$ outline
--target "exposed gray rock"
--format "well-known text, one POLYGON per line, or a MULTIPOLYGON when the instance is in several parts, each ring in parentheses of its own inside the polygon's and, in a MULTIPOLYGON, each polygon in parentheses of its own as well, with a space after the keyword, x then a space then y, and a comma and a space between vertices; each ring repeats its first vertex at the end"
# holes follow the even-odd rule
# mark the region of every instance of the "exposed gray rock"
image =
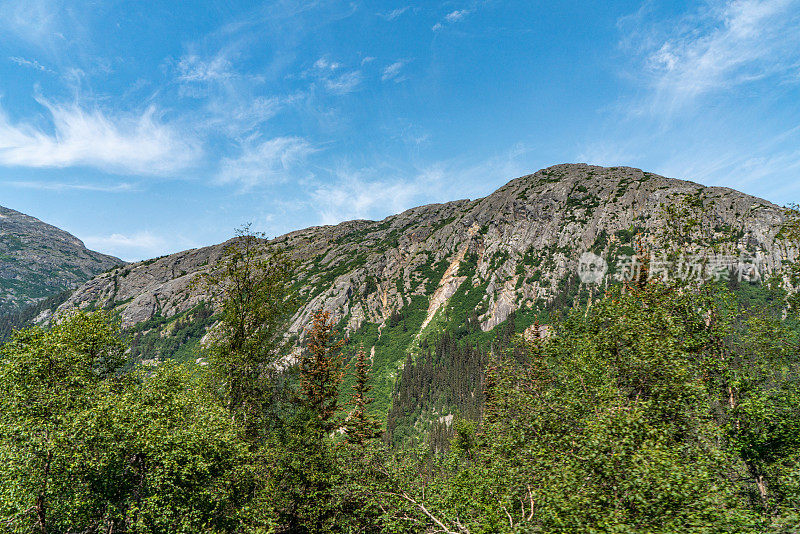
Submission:
MULTIPOLYGON (((667 178, 626 167, 605 168, 580 164, 559 165, 513 180, 486 198, 417 207, 379 221, 350 221, 334 226, 319 226, 293 232, 265 243, 265 250, 281 248, 298 261, 299 297, 305 304, 291 321, 290 332, 302 335, 312 312, 323 308, 354 330, 366 322, 383 324, 395 310, 402 310, 416 294, 428 298, 428 321, 464 284, 485 288, 485 310, 480 318, 483 330, 491 329, 521 307, 532 308, 555 297, 559 283, 576 273, 578 256, 592 248, 602 255, 624 244, 621 235, 639 230, 654 244, 671 229, 662 208, 691 198, 701 223, 692 235, 695 250, 714 250, 714 254, 762 254, 766 273, 797 257, 797 250, 776 237, 784 218, 780 206, 727 188, 707 187, 691 182, 667 178), (468 277, 459 270, 460 263, 474 261, 468 277)), ((225 243, 121 267, 99 276, 81 286, 60 309, 91 305, 119 308, 126 326, 138 323, 159 314, 168 316, 186 311, 202 300, 214 301, 202 284, 192 283, 199 274, 214 267, 223 252, 225 243)))
POLYGON ((35 218, 0 206, 0 315, 11 312, 68 289, 74 289, 99 273, 123 262, 117 258, 88 250, 77 237, 35 218))

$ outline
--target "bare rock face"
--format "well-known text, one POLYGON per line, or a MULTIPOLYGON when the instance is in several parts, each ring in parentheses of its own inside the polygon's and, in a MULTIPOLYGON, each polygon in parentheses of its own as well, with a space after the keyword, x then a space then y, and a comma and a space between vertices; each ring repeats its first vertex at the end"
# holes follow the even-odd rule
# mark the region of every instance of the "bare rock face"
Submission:
POLYGON ((202 301, 212 301, 211 296, 206 294, 204 286, 196 282, 199 275, 208 271, 209 265, 215 265, 223 253, 227 243, 214 246, 189 250, 159 258, 121 266, 94 278, 75 291, 65 303, 60 306, 60 311, 78 308, 114 308, 120 312, 123 327, 130 327, 159 315, 170 317, 192 308, 202 301))
MULTIPOLYGON (((687 235, 693 250, 720 255, 760 255, 765 273, 774 272, 783 262, 796 260, 798 251, 777 237, 784 217, 780 206, 733 190, 667 178, 626 167, 606 168, 565 163, 513 180, 486 198, 417 207, 379 221, 354 221, 296 231, 264 243, 265 251, 281 248, 298 261, 297 292, 303 304, 291 322, 290 333, 302 335, 313 311, 325 308, 351 332, 368 323, 385 324, 391 315, 423 299, 427 310, 421 329, 428 327, 436 314, 446 312, 452 299, 467 291, 483 292, 478 308, 481 329, 489 331, 518 309, 535 309, 552 301, 563 290, 564 280, 575 279, 578 257, 589 250, 606 257, 633 252, 631 236, 640 233, 654 246, 678 224, 665 213, 665 206, 689 207, 698 222, 687 235)), ((192 283, 202 273, 214 268, 223 252, 225 243, 121 267, 96 277, 78 288, 60 310, 88 306, 118 308, 127 327, 158 316, 167 317, 185 312, 201 301, 214 302, 202 284, 192 283)))
POLYGON ((96 275, 123 262, 117 258, 88 250, 78 238, 66 232, 32 217, 0 206, 0 315, 18 310, 39 300, 79 286, 96 275))

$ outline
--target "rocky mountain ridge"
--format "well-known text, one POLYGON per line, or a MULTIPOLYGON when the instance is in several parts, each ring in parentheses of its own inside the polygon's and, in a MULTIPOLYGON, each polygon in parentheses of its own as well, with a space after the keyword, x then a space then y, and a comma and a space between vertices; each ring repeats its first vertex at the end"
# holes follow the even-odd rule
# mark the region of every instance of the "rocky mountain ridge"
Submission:
MULTIPOLYGON (((513 180, 485 198, 416 207, 380 221, 359 220, 295 231, 264 243, 264 253, 281 248, 298 262, 293 288, 302 305, 292 319, 286 339, 292 344, 302 336, 313 311, 326 308, 355 344, 362 344, 371 356, 377 413, 386 414, 397 374, 408 354, 414 357, 444 332, 453 332, 470 343, 484 343, 495 327, 513 320, 513 330, 524 331, 553 310, 564 310, 602 290, 578 279, 578 260, 587 250, 608 260, 609 271, 602 284, 608 284, 615 274, 615 261, 635 254, 634 241, 641 239, 655 250, 664 239, 680 237, 685 251, 727 259, 734 269, 739 257, 758 257, 760 273, 765 277, 777 271, 784 262, 796 260, 799 252, 779 236, 785 215, 781 207, 738 191, 667 178, 631 168, 560 164, 513 180)), ((103 308, 117 311, 133 336, 131 355, 133 359, 196 358, 200 339, 212 325, 216 297, 194 281, 217 264, 228 242, 123 266, 102 274, 80 286, 56 312, 77 308, 103 308)))
MULTIPOLYGON (((542 305, 554 297, 560 282, 576 270, 577 256, 590 249, 602 255, 630 248, 632 232, 640 231, 654 237, 665 229, 664 208, 687 198, 693 201, 701 220, 697 232, 714 241, 718 253, 760 255, 767 273, 798 254, 777 238, 783 217, 780 206, 733 190, 667 178, 626 167, 608 168, 579 165, 559 165, 513 180, 484 199, 459 201, 417 207, 379 221, 362 220, 295 231, 272 240, 265 246, 285 249, 299 262, 297 292, 304 304, 292 322, 290 332, 301 332, 313 310, 327 308, 351 330, 358 330, 364 322, 384 323, 394 311, 403 310, 414 296, 427 298, 425 327, 463 284, 483 288, 481 327, 485 332, 500 323, 515 309, 542 305)), ((225 248, 225 243, 124 266, 99 276, 82 285, 61 308, 95 306, 118 309, 127 327, 159 315, 166 317, 185 312, 204 300, 213 300, 191 281, 215 264, 225 248)))
POLYGON ((68 289, 74 289, 94 276, 124 262, 117 258, 89 250, 78 238, 56 227, 14 210, 0 207, 0 315, 12 312, 68 289))

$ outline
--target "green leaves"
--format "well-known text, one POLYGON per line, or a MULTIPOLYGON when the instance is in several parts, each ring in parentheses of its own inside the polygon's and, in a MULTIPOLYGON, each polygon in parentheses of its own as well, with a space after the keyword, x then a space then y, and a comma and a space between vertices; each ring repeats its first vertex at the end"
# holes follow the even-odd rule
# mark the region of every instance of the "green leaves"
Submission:
POLYGON ((527 343, 525 358, 505 357, 487 370, 484 419, 476 433, 463 424, 457 426, 450 458, 433 458, 411 477, 424 487, 423 491, 406 482, 396 493, 414 512, 417 519, 453 532, 747 532, 782 531, 797 522, 799 426, 798 366, 795 337, 781 322, 762 316, 745 319, 731 298, 717 287, 688 288, 652 282, 639 288, 615 289, 587 310, 576 310, 555 329, 555 336, 527 343))
POLYGON ((206 281, 222 300, 218 323, 209 335, 210 339, 203 353, 209 364, 208 386, 219 398, 236 420, 246 431, 248 438, 254 442, 263 438, 264 428, 269 425, 269 414, 264 405, 266 400, 274 396, 276 383, 281 380, 276 377, 281 368, 279 350, 282 344, 285 324, 294 309, 294 303, 288 294, 294 263, 280 252, 267 251, 261 237, 250 232, 245 226, 227 248, 218 269, 207 277, 206 281))
POLYGON ((103 313, 78 313, 64 319, 49 330, 33 329, 23 332, 3 348, 0 364, 0 491, 0 517, 6 521, 10 532, 124 531, 137 532, 217 532, 234 528, 237 519, 229 511, 242 480, 235 475, 247 452, 226 412, 211 402, 200 387, 200 368, 166 364, 119 375, 124 346, 115 321, 103 313))

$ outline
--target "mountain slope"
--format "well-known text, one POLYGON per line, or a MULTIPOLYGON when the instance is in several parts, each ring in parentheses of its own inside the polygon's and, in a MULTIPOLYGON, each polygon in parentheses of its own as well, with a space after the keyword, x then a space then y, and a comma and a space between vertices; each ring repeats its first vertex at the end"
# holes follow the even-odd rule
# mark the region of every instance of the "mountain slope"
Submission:
POLYGON ((65 290, 75 288, 97 274, 124 262, 117 258, 88 250, 80 240, 66 232, 32 217, 0 206, 0 315, 16 311, 37 301, 65 290))
MULTIPOLYGON (((583 252, 590 250, 610 260, 620 255, 633 254, 632 237, 639 232, 652 242, 679 230, 696 250, 727 258, 734 266, 739 255, 761 256, 765 276, 798 253, 777 237, 784 217, 780 206, 733 190, 666 178, 629 167, 608 168, 571 164, 556 166, 513 180, 487 197, 418 207, 379 221, 350 221, 338 225, 308 228, 270 240, 265 248, 282 248, 299 262, 295 287, 303 306, 292 320, 289 335, 301 335, 314 309, 330 309, 334 318, 371 352, 378 397, 383 399, 376 408, 384 410, 398 368, 407 352, 416 353, 424 340, 447 330, 459 329, 476 339, 513 315, 520 328, 528 326, 547 309, 569 306, 579 298, 591 298, 592 290, 577 279, 577 260, 583 252), (675 208, 671 218, 664 206, 675 208), (685 224, 696 217, 697 225, 685 224)), ((148 357, 170 355, 184 342, 196 343, 201 331, 196 328, 198 319, 211 324, 210 312, 200 304, 214 299, 191 281, 215 264, 226 244, 220 244, 121 267, 99 276, 79 287, 60 309, 91 306, 118 309, 125 325, 138 334, 135 354, 148 357), (172 339, 169 350, 164 350, 164 339, 172 339)))

